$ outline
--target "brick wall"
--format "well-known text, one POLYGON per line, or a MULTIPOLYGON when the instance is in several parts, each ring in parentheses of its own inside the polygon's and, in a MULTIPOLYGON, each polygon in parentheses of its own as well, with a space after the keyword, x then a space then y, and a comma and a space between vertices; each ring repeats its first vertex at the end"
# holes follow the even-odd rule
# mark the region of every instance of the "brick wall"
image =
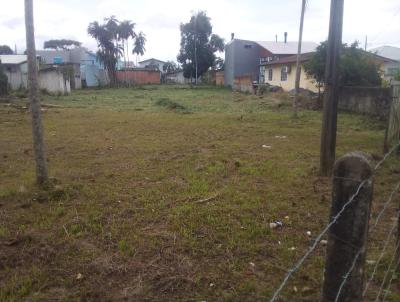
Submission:
POLYGON ((117 71, 117 78, 119 82, 123 83, 126 81, 127 83, 134 84, 142 85, 145 84, 160 84, 161 82, 161 74, 159 71, 149 70, 129 70, 127 71, 117 71))

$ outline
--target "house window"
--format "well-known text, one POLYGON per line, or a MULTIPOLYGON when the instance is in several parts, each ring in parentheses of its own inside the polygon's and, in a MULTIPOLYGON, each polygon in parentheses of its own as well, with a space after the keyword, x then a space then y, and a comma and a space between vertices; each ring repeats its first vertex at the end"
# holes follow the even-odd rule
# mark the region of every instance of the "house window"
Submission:
POLYGON ((260 83, 265 83, 265 66, 260 66, 259 82, 260 83))
POLYGON ((244 47, 246 49, 251 49, 252 47, 252 45, 250 44, 245 44, 244 47))
POLYGON ((268 80, 271 81, 272 81, 273 77, 273 70, 271 67, 268 71, 268 80))
POLYGON ((281 81, 287 81, 287 77, 288 71, 287 66, 283 66, 281 69, 281 81))

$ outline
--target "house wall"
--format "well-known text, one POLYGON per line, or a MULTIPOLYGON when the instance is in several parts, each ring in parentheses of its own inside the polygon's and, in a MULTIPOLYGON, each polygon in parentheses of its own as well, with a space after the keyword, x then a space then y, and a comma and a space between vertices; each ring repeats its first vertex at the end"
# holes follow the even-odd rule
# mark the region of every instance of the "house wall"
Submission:
POLYGON ((217 86, 223 86, 224 84, 224 72, 222 71, 218 71, 220 72, 216 72, 215 77, 215 81, 217 86))
POLYGON ((159 71, 149 70, 130 70, 128 71, 118 71, 116 72, 117 78, 118 81, 124 83, 126 78, 128 83, 133 84, 137 84, 141 85, 146 84, 160 84, 161 82, 161 74, 159 71))
POLYGON ((107 85, 109 84, 109 80, 108 76, 107 71, 103 69, 99 69, 97 65, 93 65, 89 64, 87 65, 81 66, 81 76, 82 80, 84 80, 87 87, 95 87, 107 85))
POLYGON ((259 73, 259 68, 260 58, 262 55, 266 55, 265 50, 255 42, 251 41, 234 39, 226 45, 225 50, 225 60, 224 81, 226 86, 233 86, 235 77, 239 77, 247 75, 251 75, 252 81, 258 81, 259 73))
MULTIPOLYGON (((276 86, 280 86, 285 91, 289 91, 295 88, 296 68, 296 64, 287 64, 283 65, 279 64, 273 65, 267 65, 265 71, 265 83, 276 86), (288 73, 286 81, 281 81, 281 70, 283 66, 288 66, 291 71, 288 73), (270 68, 274 69, 273 70, 273 77, 271 82, 268 78, 268 73, 270 68)), ((300 84, 300 88, 310 90, 314 92, 318 92, 318 89, 314 80, 308 77, 305 72, 303 66, 301 68, 300 84)))
POLYGON ((60 94, 65 95, 63 94, 68 94, 71 92, 70 81, 69 79, 64 80, 64 76, 63 75, 60 71, 56 70, 41 70, 43 71, 39 71, 39 85, 40 89, 44 89, 48 91, 49 93, 60 94))
POLYGON ((4 72, 7 76, 9 85, 12 90, 25 89, 27 88, 27 72, 28 67, 27 63, 21 63, 23 64, 15 65, 4 65, 4 72))
POLYGON ((245 76, 235 77, 233 86, 233 90, 243 92, 254 93, 253 83, 252 76, 250 75, 245 76))
POLYGON ((396 75, 392 72, 394 72, 399 69, 400 69, 400 62, 387 62, 381 66, 381 69, 383 73, 383 79, 390 82, 390 81, 394 79, 394 75, 396 75))
POLYGON ((390 110, 391 100, 391 88, 371 87, 343 87, 340 91, 339 103, 338 108, 342 110, 347 111, 378 117, 382 119, 387 119, 390 110))
POLYGON ((160 62, 156 60, 149 60, 142 62, 138 64, 140 68, 146 68, 146 66, 153 65, 157 65, 159 69, 159 71, 163 71, 163 67, 165 63, 164 62, 160 62))
POLYGON ((171 83, 182 84, 188 84, 190 83, 190 79, 186 79, 183 74, 183 71, 178 71, 178 72, 167 74, 166 77, 167 82, 171 83))

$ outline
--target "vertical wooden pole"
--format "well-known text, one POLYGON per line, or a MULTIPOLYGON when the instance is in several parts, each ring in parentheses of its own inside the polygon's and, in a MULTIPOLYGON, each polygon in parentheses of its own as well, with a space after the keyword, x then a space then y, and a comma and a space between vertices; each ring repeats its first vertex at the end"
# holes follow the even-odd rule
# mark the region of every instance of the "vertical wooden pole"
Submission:
POLYGON ((321 138, 320 169, 321 175, 326 176, 331 175, 335 159, 337 120, 337 112, 339 93, 340 54, 340 50, 342 45, 342 30, 343 20, 344 0, 331 0, 330 22, 328 43, 326 67, 325 78, 325 88, 323 110, 323 116, 321 138))
POLYGON ((294 117, 297 117, 298 109, 299 94, 300 84, 301 70, 300 59, 301 55, 302 39, 303 33, 304 17, 306 4, 306 0, 302 0, 302 5, 300 23, 299 34, 298 49, 296 61, 296 69, 295 90, 295 96, 293 105, 294 109, 294 117))
POLYGON ((36 166, 36 178, 38 185, 45 185, 48 181, 47 165, 44 145, 43 130, 41 114, 41 110, 38 87, 38 70, 35 45, 33 11, 33 5, 32 0, 25 0, 25 15, 26 37, 28 64, 28 85, 30 105, 30 109, 32 116, 32 127, 34 151, 36 166))
POLYGON ((331 219, 337 215, 349 200, 359 191, 352 201, 340 215, 337 221, 331 228, 329 232, 328 241, 324 283, 323 288, 323 302, 332 302, 336 301, 345 302, 362 301, 362 296, 364 284, 364 266, 366 254, 366 245, 371 204, 373 192, 373 184, 372 177, 373 171, 370 162, 364 154, 360 152, 353 152, 344 156, 337 161, 334 168, 331 215, 331 219), (345 276, 353 265, 353 261, 355 264, 342 288, 341 286, 345 276), (353 260, 358 256, 356 263, 353 260), (338 294, 340 287, 341 291, 339 297, 338 294))

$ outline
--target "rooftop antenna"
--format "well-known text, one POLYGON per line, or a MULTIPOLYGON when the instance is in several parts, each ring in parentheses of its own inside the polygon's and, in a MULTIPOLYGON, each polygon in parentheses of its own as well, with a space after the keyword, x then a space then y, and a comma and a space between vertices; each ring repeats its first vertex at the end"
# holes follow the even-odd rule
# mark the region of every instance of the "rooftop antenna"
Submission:
POLYGON ((276 33, 275 38, 277 44, 278 41, 278 35, 276 33))

